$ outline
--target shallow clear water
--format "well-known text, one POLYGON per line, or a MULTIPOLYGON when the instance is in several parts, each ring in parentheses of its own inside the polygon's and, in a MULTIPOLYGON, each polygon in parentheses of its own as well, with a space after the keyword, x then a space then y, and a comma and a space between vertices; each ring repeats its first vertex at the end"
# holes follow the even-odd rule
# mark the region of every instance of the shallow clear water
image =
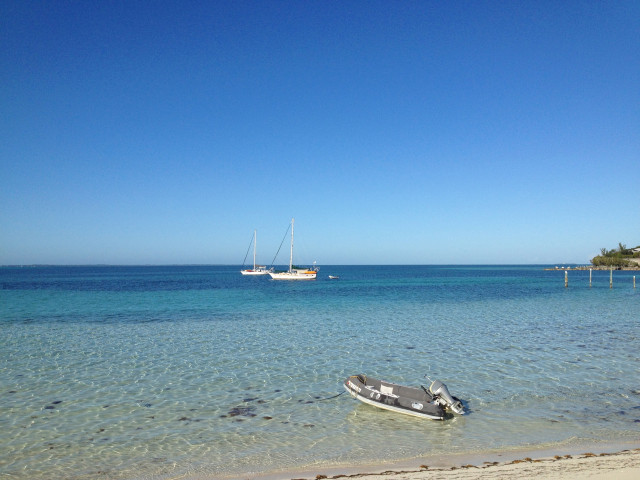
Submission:
POLYGON ((592 442, 637 441, 640 433, 640 292, 631 285, 634 272, 614 272, 614 289, 609 289, 609 272, 593 272, 593 285, 589 288, 589 272, 569 272, 569 288, 564 288, 564 272, 546 271, 540 266, 339 266, 322 268, 317 281, 289 283, 239 275, 239 267, 61 267, 0 268, 0 478, 70 478, 174 478, 186 474, 212 478, 332 464, 350 465, 431 455, 592 442), (364 405, 341 393, 343 379, 358 372, 409 385, 425 384, 424 374, 444 381, 453 394, 463 399, 470 414, 442 422, 407 417, 364 405), (339 280, 328 280, 327 275, 341 275, 339 280))

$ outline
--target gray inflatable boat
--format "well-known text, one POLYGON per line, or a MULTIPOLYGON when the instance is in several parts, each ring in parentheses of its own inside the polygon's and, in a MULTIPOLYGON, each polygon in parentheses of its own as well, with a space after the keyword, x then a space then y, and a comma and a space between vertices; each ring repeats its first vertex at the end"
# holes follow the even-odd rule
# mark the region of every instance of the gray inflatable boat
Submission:
POLYGON ((442 420, 453 413, 461 415, 465 413, 464 408, 460 400, 450 394, 446 386, 438 380, 432 382, 428 389, 422 386, 418 388, 403 386, 380 380, 361 374, 348 377, 344 382, 345 389, 355 398, 367 404, 392 411, 429 419, 442 420))

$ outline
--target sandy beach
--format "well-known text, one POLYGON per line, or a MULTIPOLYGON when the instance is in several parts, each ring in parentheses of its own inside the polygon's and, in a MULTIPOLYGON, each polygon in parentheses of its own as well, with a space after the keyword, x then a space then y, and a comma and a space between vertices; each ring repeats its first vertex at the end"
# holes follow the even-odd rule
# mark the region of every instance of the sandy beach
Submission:
POLYGON ((462 467, 440 468, 429 468, 425 465, 420 471, 388 471, 375 474, 356 475, 360 479, 394 479, 419 480, 440 479, 457 480, 531 478, 542 480, 548 479, 577 480, 586 478, 603 480, 607 479, 628 480, 640 478, 640 448, 632 451, 626 451, 610 454, 598 454, 587 453, 576 456, 569 455, 536 459, 526 458, 503 463, 488 462, 478 465, 470 464, 462 467))
POLYGON ((243 477, 264 480, 286 479, 299 480, 341 479, 376 480, 421 480, 442 479, 449 480, 508 479, 512 478, 546 480, 577 480, 586 478, 600 480, 634 480, 640 478, 640 447, 609 453, 587 453, 515 458, 504 461, 482 461, 468 457, 471 463, 461 464, 448 458, 435 460, 427 464, 405 465, 382 469, 371 468, 367 473, 367 467, 360 467, 364 472, 354 472, 346 473, 338 468, 311 473, 310 471, 276 475, 260 475, 243 477))

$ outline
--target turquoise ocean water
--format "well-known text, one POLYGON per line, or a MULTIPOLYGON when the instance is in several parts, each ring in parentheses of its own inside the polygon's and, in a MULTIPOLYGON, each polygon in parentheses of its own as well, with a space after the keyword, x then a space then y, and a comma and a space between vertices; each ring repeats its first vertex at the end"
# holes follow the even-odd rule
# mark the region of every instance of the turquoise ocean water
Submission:
POLYGON ((544 446, 561 450, 574 445, 640 441, 640 288, 633 289, 632 272, 614 272, 614 287, 609 289, 609 272, 593 272, 593 285, 589 287, 589 272, 569 272, 569 288, 564 288, 564 272, 544 271, 542 266, 330 266, 322 268, 316 281, 291 283, 240 275, 238 267, 54 267, 0 268, 0 479, 129 479, 220 478, 330 465, 348 466, 442 454, 472 453, 544 446), (409 385, 427 384, 424 375, 442 380, 467 405, 468 415, 441 422, 422 420, 377 409, 340 394, 345 376, 362 373, 409 385))

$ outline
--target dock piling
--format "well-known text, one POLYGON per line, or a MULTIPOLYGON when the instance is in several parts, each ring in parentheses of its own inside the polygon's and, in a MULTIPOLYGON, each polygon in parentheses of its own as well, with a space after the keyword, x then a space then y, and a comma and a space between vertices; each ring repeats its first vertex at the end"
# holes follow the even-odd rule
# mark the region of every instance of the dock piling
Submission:
POLYGON ((568 286, 568 272, 569 271, 565 270, 565 288, 569 287, 568 286))
POLYGON ((612 284, 613 284, 612 280, 612 276, 613 268, 611 268, 610 271, 610 288, 612 288, 612 284))

